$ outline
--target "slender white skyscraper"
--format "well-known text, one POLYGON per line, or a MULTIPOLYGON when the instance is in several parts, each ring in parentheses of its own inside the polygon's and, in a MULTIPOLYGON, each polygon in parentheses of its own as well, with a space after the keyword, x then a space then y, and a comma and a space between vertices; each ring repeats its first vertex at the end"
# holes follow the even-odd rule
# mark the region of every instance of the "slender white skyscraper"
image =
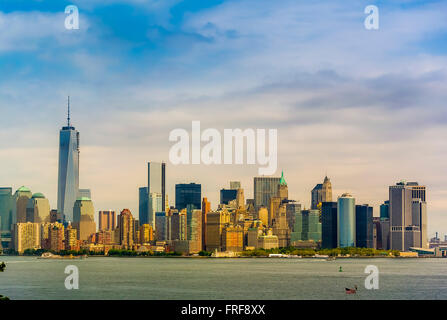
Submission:
POLYGON ((59 157, 58 180, 58 203, 57 207, 59 212, 65 215, 65 221, 73 221, 73 208, 78 196, 79 188, 79 133, 70 123, 70 101, 68 96, 68 109, 67 126, 62 127, 60 131, 59 157))

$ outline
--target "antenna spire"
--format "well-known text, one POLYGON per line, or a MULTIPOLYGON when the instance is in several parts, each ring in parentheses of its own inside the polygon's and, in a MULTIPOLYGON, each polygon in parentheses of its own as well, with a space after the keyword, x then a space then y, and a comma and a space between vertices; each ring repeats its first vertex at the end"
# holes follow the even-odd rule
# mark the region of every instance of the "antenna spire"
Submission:
POLYGON ((68 111, 67 122, 69 128, 70 126, 70 96, 68 96, 68 111))

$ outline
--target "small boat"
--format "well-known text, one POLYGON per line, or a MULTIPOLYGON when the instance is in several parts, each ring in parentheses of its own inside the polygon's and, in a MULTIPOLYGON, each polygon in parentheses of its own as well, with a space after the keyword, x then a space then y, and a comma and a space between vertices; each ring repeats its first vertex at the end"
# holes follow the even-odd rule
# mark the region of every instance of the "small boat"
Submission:
POLYGON ((355 286, 354 288, 345 288, 345 293, 348 294, 356 294, 357 290, 358 289, 356 285, 355 286))
POLYGON ((329 256, 326 260, 327 261, 333 261, 337 259, 333 256, 329 256))

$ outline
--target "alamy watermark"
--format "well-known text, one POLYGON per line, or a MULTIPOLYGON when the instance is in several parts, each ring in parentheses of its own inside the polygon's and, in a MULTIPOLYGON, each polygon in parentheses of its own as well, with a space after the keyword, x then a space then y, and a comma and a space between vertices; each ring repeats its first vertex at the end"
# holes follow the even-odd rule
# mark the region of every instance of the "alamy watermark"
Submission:
POLYGON ((69 275, 65 278, 64 286, 65 285, 66 290, 79 289, 79 270, 77 266, 73 265, 68 265, 65 269, 64 273, 69 275))
POLYGON ((364 25, 367 30, 378 30, 379 28, 379 10, 377 6, 373 5, 369 5, 365 8, 364 13, 369 15, 365 18, 364 25))
POLYGON ((79 28, 79 11, 77 6, 73 5, 69 5, 65 7, 65 12, 67 15, 64 22, 66 30, 78 30, 79 28))
POLYGON ((373 265, 369 265, 365 267, 364 273, 368 274, 368 275, 365 280, 365 288, 369 290, 374 289, 379 289, 379 270, 377 266, 373 265))
POLYGON ((244 153, 245 155, 246 164, 252 165, 257 164, 264 167, 257 168, 260 175, 273 175, 277 169, 277 129, 268 129, 268 152, 266 146, 266 129, 223 129, 223 146, 222 143, 222 134, 216 129, 212 128, 208 128, 201 132, 200 121, 192 121, 192 126, 191 135, 184 129, 175 129, 170 132, 169 137, 169 141, 176 142, 170 149, 169 154, 169 159, 171 163, 175 165, 184 164, 203 164, 208 165, 233 164, 233 155, 234 157, 234 163, 239 165, 244 164, 244 153), (246 147, 244 152, 244 142, 246 142, 246 147), (206 143, 202 148, 202 142, 206 143))

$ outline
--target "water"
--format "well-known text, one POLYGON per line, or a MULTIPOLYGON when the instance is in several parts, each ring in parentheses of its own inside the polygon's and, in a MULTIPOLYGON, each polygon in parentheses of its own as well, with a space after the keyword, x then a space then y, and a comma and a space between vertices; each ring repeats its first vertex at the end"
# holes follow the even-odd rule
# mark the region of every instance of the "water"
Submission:
POLYGON ((393 299, 447 299, 447 259, 341 259, 334 261, 307 259, 255 259, 251 258, 225 259, 157 258, 129 258, 91 257, 81 260, 46 260, 33 257, 11 257, 1 256, 0 261, 5 261, 7 265, 6 271, 0 274, 0 293, 14 299, 208 299, 393 299), (364 283, 366 276, 364 270, 367 265, 377 265, 380 273, 378 290, 365 290, 364 283), (79 267, 79 290, 66 290, 64 284, 66 275, 64 271, 66 266, 71 264, 79 267), (346 295, 343 288, 357 285, 359 289, 357 295, 346 295), (343 272, 338 272, 341 265, 343 272))

